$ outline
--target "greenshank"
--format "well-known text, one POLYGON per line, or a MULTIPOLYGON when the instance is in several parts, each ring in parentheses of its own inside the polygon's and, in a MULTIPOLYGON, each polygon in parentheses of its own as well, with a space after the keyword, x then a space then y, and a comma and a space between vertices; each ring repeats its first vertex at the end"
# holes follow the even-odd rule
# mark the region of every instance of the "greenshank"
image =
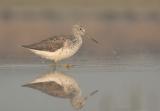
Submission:
MULTIPOLYGON (((86 30, 85 26, 77 24, 72 26, 72 34, 70 35, 64 35, 54 36, 49 38, 33 44, 29 45, 23 45, 22 47, 29 49, 29 50, 38 55, 44 58, 51 60, 55 63, 55 67, 56 65, 56 63, 61 60, 64 59, 68 58, 72 56, 79 50, 82 45, 82 38, 86 35, 87 38, 90 38, 93 42, 98 43, 97 40, 94 39, 89 36, 87 36, 86 34, 86 30)), ((66 65, 67 67, 70 65, 66 65)))

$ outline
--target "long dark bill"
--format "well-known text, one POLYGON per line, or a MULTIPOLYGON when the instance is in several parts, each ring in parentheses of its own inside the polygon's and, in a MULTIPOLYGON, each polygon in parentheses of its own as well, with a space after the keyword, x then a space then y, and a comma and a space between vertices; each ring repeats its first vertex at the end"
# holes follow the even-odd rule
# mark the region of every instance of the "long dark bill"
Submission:
POLYGON ((89 99, 87 98, 90 97, 94 95, 98 92, 100 91, 96 90, 92 92, 88 95, 90 96, 86 96, 85 99, 85 100, 89 99))
POLYGON ((86 37, 91 40, 93 40, 91 41, 97 44, 99 44, 99 42, 98 41, 87 34, 86 33, 86 37))

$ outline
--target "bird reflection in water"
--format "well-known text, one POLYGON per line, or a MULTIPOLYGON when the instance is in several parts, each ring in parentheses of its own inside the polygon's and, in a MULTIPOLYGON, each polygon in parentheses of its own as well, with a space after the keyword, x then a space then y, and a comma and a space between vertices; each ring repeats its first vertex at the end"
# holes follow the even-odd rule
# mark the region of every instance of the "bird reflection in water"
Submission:
MULTIPOLYGON (((39 90, 40 91, 49 95, 56 97, 69 99, 73 107, 78 110, 83 108, 88 97, 86 97, 82 96, 81 90, 78 84, 74 78, 68 75, 58 72, 57 73, 56 71, 51 73, 43 75, 42 76, 37 78, 31 82, 24 85, 22 86, 39 90)), ((88 96, 91 96, 98 92, 96 91, 98 90, 94 91, 88 96)))

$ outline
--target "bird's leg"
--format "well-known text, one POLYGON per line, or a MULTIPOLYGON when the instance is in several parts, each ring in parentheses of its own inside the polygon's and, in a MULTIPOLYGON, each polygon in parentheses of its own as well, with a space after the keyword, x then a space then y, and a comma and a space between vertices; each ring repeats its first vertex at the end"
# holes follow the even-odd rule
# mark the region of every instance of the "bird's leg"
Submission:
POLYGON ((55 62, 55 67, 54 71, 56 71, 57 67, 57 63, 55 61, 54 64, 55 62))
POLYGON ((56 71, 56 67, 57 65, 55 61, 54 60, 52 64, 51 65, 51 67, 53 72, 56 71))

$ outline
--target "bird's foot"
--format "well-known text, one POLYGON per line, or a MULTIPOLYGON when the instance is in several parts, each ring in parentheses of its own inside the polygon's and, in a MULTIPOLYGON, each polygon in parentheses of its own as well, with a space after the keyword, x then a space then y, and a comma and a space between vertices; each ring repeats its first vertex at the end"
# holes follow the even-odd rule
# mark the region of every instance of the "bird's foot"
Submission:
POLYGON ((57 67, 63 67, 67 69, 73 68, 75 66, 71 64, 60 64, 56 63, 54 64, 50 64, 50 65, 52 69, 52 71, 56 71, 57 67))
POLYGON ((71 64, 63 64, 63 66, 67 69, 73 68, 75 66, 71 64))

